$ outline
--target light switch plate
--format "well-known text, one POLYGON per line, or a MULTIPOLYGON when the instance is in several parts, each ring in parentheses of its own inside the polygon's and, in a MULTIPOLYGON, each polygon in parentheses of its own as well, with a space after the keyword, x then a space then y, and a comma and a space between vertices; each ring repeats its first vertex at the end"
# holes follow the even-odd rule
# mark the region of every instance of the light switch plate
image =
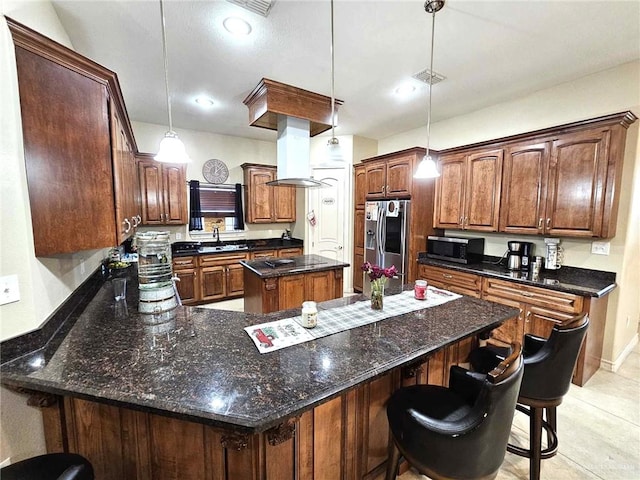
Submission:
POLYGON ((0 305, 6 304, 19 301, 20 297, 18 279, 18 275, 10 275, 6 276, 0 277, 0 305))
POLYGON ((610 251, 610 242, 592 242, 592 246, 591 251, 592 254, 605 255, 609 255, 610 251))

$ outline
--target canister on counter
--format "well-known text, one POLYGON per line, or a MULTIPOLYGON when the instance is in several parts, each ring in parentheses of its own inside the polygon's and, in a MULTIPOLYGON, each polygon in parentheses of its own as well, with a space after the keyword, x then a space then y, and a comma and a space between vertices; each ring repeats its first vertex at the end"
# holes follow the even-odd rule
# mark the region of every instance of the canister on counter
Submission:
POLYGON ((302 315, 301 325, 306 328, 312 328, 316 327, 317 323, 317 307, 316 302, 312 301, 305 301, 302 305, 302 309, 301 313, 302 315))
POLYGON ((414 286, 414 297, 419 300, 425 300, 426 298, 427 285, 427 281, 425 280, 416 280, 414 286))

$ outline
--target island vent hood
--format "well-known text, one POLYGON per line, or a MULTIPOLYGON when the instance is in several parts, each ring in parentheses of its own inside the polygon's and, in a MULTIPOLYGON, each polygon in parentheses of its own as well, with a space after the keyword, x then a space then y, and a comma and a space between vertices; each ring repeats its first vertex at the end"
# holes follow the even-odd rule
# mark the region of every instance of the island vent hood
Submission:
MULTIPOLYGON (((242 102, 248 107, 250 125, 277 131, 277 179, 268 185, 287 185, 305 188, 323 186, 323 183, 311 178, 310 155, 310 137, 317 135, 331 128, 331 98, 326 96, 264 78, 242 102)), ((342 100, 336 100, 336 107, 342 104, 342 100)))

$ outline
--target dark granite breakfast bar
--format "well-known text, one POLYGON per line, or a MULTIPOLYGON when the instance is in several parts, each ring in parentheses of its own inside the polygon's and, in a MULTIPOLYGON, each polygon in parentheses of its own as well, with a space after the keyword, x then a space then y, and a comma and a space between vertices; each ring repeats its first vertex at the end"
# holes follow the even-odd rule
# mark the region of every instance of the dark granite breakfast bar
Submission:
MULTIPOLYGON (((38 345, 32 337, 21 346, 19 337, 3 343, 13 354, 2 359, 2 384, 30 395, 42 408, 49 451, 75 451, 89 457, 102 478, 156 478, 166 462, 184 467, 183 478, 301 478, 300 469, 321 469, 325 478, 361 478, 384 467, 388 431, 382 413, 384 401, 398 385, 418 382, 445 383, 449 365, 463 361, 478 333, 494 328, 519 313, 513 308, 468 297, 266 354, 260 355, 243 327, 298 314, 297 309, 260 315, 185 307, 158 316, 138 314, 136 279, 130 279, 127 311, 113 303, 110 280, 100 286, 79 315, 70 315, 45 344, 38 345), (363 458, 351 458, 360 451, 363 458)), ((324 310, 363 300, 361 295, 320 303, 319 322, 324 310)))

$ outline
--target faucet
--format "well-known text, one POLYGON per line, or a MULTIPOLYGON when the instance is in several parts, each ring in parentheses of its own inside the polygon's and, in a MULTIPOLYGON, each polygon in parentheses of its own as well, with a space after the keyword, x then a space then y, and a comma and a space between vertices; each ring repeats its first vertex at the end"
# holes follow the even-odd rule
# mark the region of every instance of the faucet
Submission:
POLYGON ((220 237, 219 230, 218 226, 214 226, 213 229, 213 238, 214 238, 216 243, 221 243, 220 241, 220 237))

